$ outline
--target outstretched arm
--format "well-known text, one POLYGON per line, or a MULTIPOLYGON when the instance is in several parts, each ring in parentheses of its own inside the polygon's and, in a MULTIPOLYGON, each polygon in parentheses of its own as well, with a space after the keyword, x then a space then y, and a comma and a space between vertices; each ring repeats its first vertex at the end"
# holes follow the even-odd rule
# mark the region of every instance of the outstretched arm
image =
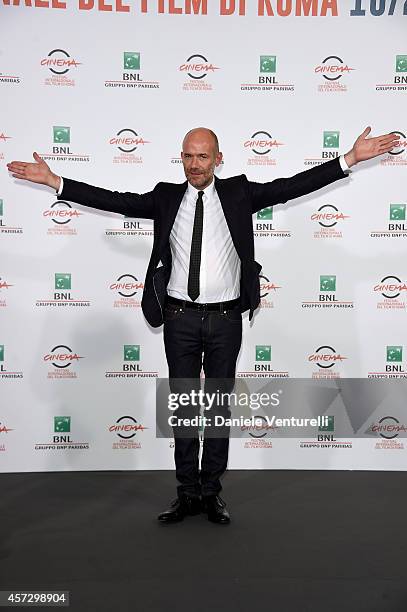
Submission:
MULTIPOLYGON (((118 213, 130 217, 155 219, 155 209, 153 192, 142 194, 112 191, 70 179, 63 178, 63 191, 58 197, 87 206, 106 211, 118 213)), ((8 169, 15 178, 49 186, 58 191, 61 184, 61 177, 53 173, 49 167, 35 151, 33 155, 35 163, 16 161, 7 164, 8 169)))
POLYGON ((35 163, 24 162, 20 161, 13 161, 7 164, 8 169, 12 174, 13 177, 49 186, 58 191, 60 184, 60 177, 53 173, 47 163, 41 159, 41 157, 34 151, 33 156, 35 163))
MULTIPOLYGON (((313 192, 337 180, 347 177, 341 168, 338 158, 319 165, 288 178, 279 178, 270 182, 262 183, 249 182, 250 196, 252 200, 252 212, 256 212, 263 208, 287 201, 313 192)), ((368 126, 356 140, 352 148, 344 157, 349 168, 359 162, 364 161, 388 152, 399 143, 399 136, 394 134, 387 134, 373 138, 366 138, 372 129, 368 126)))
POLYGON ((361 161, 365 161, 367 160, 388 152, 398 144, 399 140, 399 136, 393 133, 381 135, 381 136, 368 138, 368 136, 371 131, 371 127, 369 125, 360 136, 356 140, 351 150, 345 154, 345 160, 350 167, 361 161))

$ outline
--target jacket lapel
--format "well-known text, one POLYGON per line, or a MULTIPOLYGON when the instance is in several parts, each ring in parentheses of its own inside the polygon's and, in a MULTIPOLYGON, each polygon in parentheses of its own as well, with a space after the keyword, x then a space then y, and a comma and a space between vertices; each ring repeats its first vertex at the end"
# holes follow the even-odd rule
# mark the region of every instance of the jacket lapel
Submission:
POLYGON ((244 242, 242 245, 242 237, 240 234, 240 230, 244 229, 236 204, 239 200, 229 186, 226 188, 222 179, 215 177, 215 186, 232 239, 233 243, 240 258, 242 259, 242 249, 244 242))
POLYGON ((168 249, 169 243, 169 238, 175 219, 188 185, 187 180, 183 183, 174 185, 170 193, 166 194, 164 206, 168 209, 164 211, 161 218, 160 239, 158 247, 158 261, 163 258, 163 256, 168 249))

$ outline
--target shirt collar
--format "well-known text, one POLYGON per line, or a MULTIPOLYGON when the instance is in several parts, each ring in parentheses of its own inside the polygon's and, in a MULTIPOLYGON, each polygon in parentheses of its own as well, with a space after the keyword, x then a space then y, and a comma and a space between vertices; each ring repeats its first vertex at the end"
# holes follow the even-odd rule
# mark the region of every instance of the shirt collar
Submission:
POLYGON ((192 184, 188 183, 187 194, 188 198, 194 201, 195 202, 198 196, 199 191, 203 191, 204 195, 208 198, 209 198, 214 195, 215 191, 215 180, 213 179, 211 183, 204 190, 195 188, 192 184))

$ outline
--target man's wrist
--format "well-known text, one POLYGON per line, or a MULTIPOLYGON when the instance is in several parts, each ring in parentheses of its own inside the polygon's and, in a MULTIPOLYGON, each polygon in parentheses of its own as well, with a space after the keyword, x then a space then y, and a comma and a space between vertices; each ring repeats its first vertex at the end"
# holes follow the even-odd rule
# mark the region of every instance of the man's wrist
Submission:
POLYGON ((357 163, 353 150, 350 151, 344 155, 344 159, 349 168, 350 168, 356 164, 357 163))
POLYGON ((61 177, 52 173, 48 183, 48 186, 54 189, 55 189, 56 192, 59 192, 61 184, 61 177))

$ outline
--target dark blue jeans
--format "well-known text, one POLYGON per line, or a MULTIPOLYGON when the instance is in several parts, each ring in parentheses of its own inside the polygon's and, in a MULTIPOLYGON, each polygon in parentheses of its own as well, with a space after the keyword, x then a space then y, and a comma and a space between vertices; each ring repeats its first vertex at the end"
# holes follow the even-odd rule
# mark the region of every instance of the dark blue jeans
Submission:
MULTIPOLYGON (((238 354, 241 346, 242 332, 242 319, 239 306, 224 312, 185 309, 177 305, 167 304, 165 309, 164 324, 164 342, 169 371, 170 385, 173 390, 178 381, 170 379, 187 379, 196 381, 196 388, 200 386, 200 376, 202 367, 205 375, 205 391, 232 391, 238 354)), ((185 493, 192 496, 218 494, 222 488, 220 479, 227 467, 229 443, 228 428, 224 428, 221 437, 204 433, 203 450, 201 464, 201 472, 199 472, 199 446, 198 429, 194 436, 184 438, 174 434, 176 475, 179 484, 178 495, 185 493)))

